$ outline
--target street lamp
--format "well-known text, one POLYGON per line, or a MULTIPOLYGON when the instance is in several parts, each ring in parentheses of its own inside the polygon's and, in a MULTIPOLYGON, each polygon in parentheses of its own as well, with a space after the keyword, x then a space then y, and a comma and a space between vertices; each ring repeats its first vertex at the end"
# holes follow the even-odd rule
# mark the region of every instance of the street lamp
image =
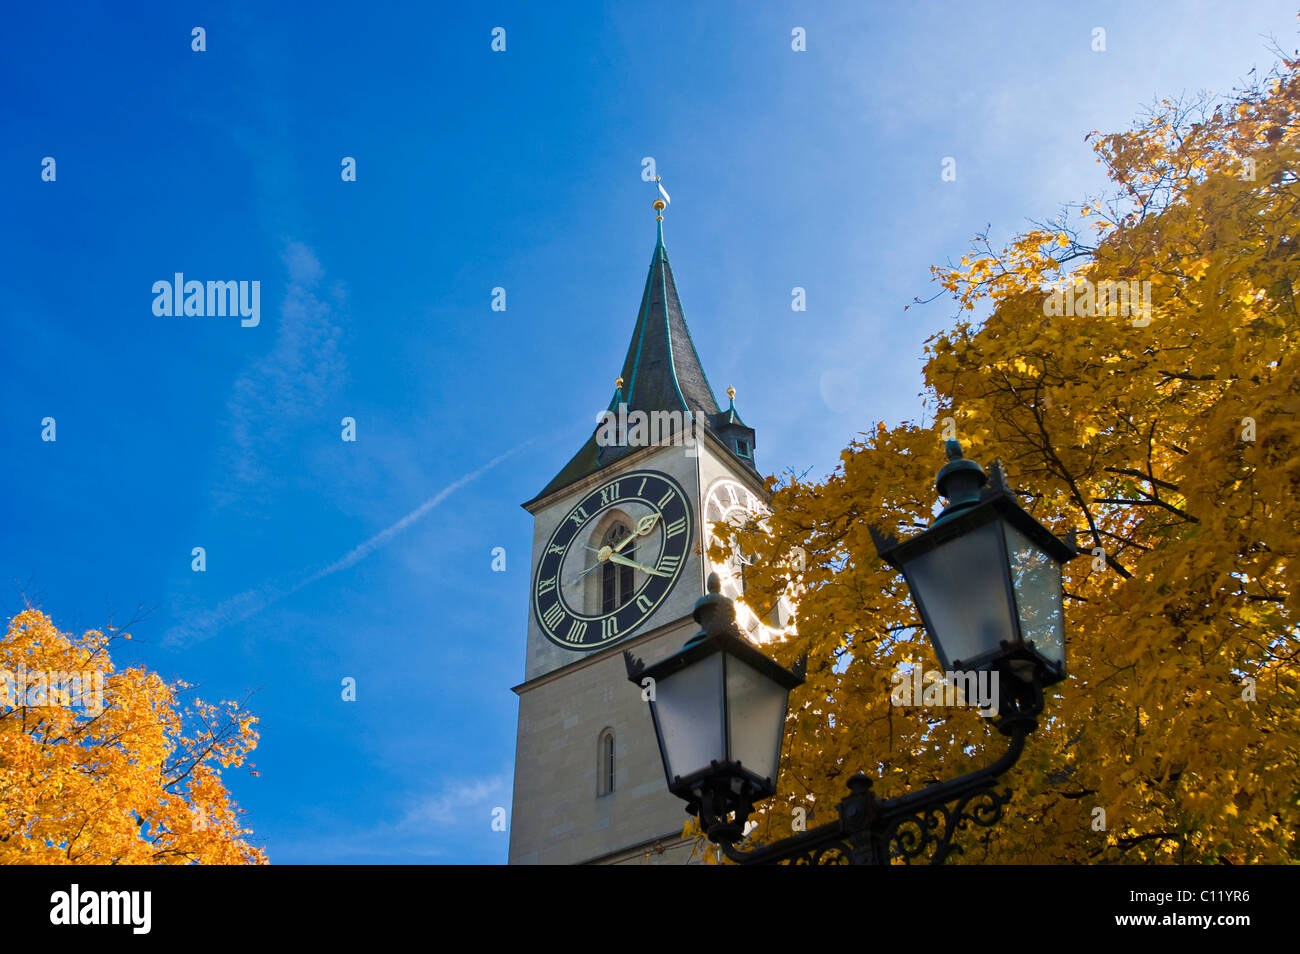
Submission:
POLYGON ((803 682, 802 659, 793 673, 776 664, 745 639, 737 629, 732 601, 721 595, 719 575, 711 572, 707 586, 709 592, 697 602, 693 617, 703 628, 676 653, 648 668, 625 651, 629 679, 641 686, 649 703, 669 790, 687 802, 687 812, 718 820, 710 836, 719 842, 738 840, 754 803, 775 794, 789 691, 803 682))
POLYGON ((707 593, 696 605, 694 617, 703 627, 681 650, 649 668, 629 652, 624 653, 629 680, 639 685, 648 701, 670 792, 685 800, 687 812, 698 816, 707 835, 732 860, 742 864, 795 863, 883 864, 893 860, 942 862, 955 850, 953 835, 970 823, 991 828, 1000 818, 1011 791, 997 792, 993 782, 1016 762, 1043 706, 1042 688, 1065 678, 1061 565, 1077 554, 1072 546, 1060 540, 1020 508, 997 464, 991 482, 977 463, 964 459, 957 441, 947 441, 948 464, 938 474, 937 487, 950 503, 926 531, 901 543, 871 527, 879 555, 903 573, 944 669, 997 672, 1001 686, 996 727, 1010 739, 1006 753, 986 767, 885 801, 874 796, 871 779, 860 772, 852 778, 835 820, 781 841, 748 850, 736 848, 755 803, 774 794, 789 691, 803 682, 803 658, 791 673, 767 658, 740 634, 731 601, 721 595, 717 574, 710 574, 707 593))
POLYGON ((977 462, 964 458, 957 440, 946 441, 947 463, 936 476, 936 489, 950 502, 927 530, 901 543, 873 527, 869 528, 880 557, 902 572, 924 625, 945 672, 998 672, 1002 697, 998 701, 998 712, 1041 709, 1041 689, 1065 678, 1064 616, 1061 566, 1078 554, 1072 545, 1060 540, 1022 509, 1007 484, 1000 464, 994 464, 992 483, 977 462))

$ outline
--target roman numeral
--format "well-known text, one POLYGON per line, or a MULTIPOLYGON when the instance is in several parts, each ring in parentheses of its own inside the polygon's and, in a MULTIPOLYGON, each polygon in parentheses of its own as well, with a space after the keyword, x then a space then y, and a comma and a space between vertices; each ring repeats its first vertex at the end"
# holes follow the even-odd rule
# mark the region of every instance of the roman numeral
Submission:
POLYGON ((550 630, 554 630, 564 616, 564 612, 558 601, 550 606, 543 614, 542 620, 545 626, 550 630))
POLYGON ((675 495, 673 490, 670 489, 658 502, 658 509, 663 510, 670 503, 675 495))
POLYGON ((539 581, 537 590, 539 595, 547 593, 555 589, 556 583, 556 576, 551 578, 539 581))
POLYGON ((646 483, 649 478, 643 478, 637 492, 637 496, 641 496, 645 488, 646 483))
POLYGON ((662 554, 657 567, 658 570, 671 573, 675 573, 680 563, 679 557, 666 554, 662 554))
POLYGON ((620 495, 619 483, 616 483, 601 490, 601 505, 604 506, 615 500, 619 499, 620 495))
POLYGON ((558 545, 550 545, 545 553, 549 554, 554 553, 563 556, 565 552, 565 547, 558 545))
POLYGON ((686 526, 686 517, 682 517, 665 525, 665 538, 670 538, 685 532, 686 526))
POLYGON ((735 488, 730 485, 727 485, 727 491, 731 501, 732 506, 739 505, 739 499, 736 493, 735 488))
POLYGON ((581 642, 588 627, 586 622, 574 620, 568 632, 565 637, 566 641, 573 643, 581 642))
POLYGON ((575 525, 580 527, 588 518, 588 514, 580 505, 570 517, 575 523, 575 525))
POLYGON ((653 606, 652 602, 643 594, 637 597, 636 601, 636 605, 643 613, 651 610, 653 606))
POLYGON ((609 639, 617 635, 619 631, 617 617, 607 617, 602 620, 602 640, 609 639))

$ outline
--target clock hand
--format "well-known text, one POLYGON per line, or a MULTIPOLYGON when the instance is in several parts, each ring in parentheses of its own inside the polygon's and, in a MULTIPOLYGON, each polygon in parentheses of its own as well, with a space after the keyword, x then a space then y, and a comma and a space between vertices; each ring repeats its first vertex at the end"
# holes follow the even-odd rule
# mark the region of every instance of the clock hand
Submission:
POLYGON ((672 574, 648 567, 624 557, 620 554, 612 552, 609 556, 609 560, 616 563, 638 569, 645 573, 665 577, 669 576, 672 574))
POLYGON ((591 567, 576 577, 569 580, 566 584, 570 586, 576 583, 595 570, 601 567, 603 561, 598 561, 591 567))
POLYGON ((599 549, 584 545, 584 549, 597 553, 596 563, 578 576, 569 581, 568 585, 574 584, 599 567, 608 560, 635 568, 650 574, 667 577, 671 574, 656 570, 630 560, 618 553, 639 536, 645 536, 652 531, 661 517, 660 513, 656 512, 639 518, 635 530, 614 547, 604 546, 599 549))
POLYGON ((657 512, 639 518, 634 532, 625 537, 617 546, 613 548, 613 552, 619 552, 638 536, 644 536, 651 532, 661 515, 657 512))

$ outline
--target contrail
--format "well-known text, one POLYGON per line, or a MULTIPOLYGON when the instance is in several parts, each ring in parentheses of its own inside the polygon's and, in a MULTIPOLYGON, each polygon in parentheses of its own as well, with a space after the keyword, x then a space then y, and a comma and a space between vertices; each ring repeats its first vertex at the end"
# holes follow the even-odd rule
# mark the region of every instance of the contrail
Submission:
POLYGON ((220 602, 215 609, 195 614, 186 622, 169 628, 162 641, 164 645, 175 646, 190 640, 198 641, 210 637, 226 626, 249 619, 269 606, 319 580, 356 564, 382 546, 393 537, 426 515, 459 489, 472 482, 517 452, 535 442, 533 438, 503 453, 477 469, 451 483, 409 513, 354 548, 336 561, 287 588, 268 585, 244 592, 220 602))
POLYGON ((293 591, 355 564, 380 547, 387 541, 436 507, 457 490, 476 479, 527 445, 529 441, 500 455, 478 469, 448 485, 431 498, 393 524, 354 548, 341 558, 298 584, 293 591))

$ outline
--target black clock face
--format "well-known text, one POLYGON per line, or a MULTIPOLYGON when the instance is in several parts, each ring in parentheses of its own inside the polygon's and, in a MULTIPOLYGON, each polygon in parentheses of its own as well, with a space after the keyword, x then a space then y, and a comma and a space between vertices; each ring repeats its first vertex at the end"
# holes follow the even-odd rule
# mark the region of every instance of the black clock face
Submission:
POLYGON ((582 651, 600 648, 632 634, 655 612, 681 576, 695 537, 690 505, 680 485, 668 475, 652 471, 635 471, 619 475, 584 496, 562 519, 542 551, 533 582, 532 597, 535 616, 546 637, 563 648, 582 651))

